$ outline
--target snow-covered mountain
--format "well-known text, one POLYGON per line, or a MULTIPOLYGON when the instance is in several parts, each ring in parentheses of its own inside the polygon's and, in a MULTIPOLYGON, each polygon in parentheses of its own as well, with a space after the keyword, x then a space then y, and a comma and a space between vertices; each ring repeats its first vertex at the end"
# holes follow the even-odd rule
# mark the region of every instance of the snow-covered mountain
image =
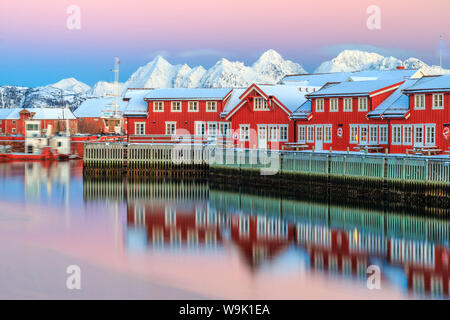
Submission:
MULTIPOLYGON (((119 84, 119 91, 122 95, 127 88, 206 87, 244 87, 254 83, 278 83, 286 74, 297 74, 306 73, 305 69, 298 63, 283 59, 281 55, 274 50, 268 50, 262 54, 256 62, 250 66, 238 61, 230 61, 224 58, 220 60, 208 70, 201 66, 191 68, 186 64, 172 65, 160 55, 135 71, 128 80, 119 84)), ((113 94, 114 90, 114 83, 99 81, 92 88, 85 84, 73 78, 68 78, 47 86, 32 88, 9 86, 0 87, 0 107, 25 107, 60 106, 69 105, 71 109, 75 109, 83 101, 89 97, 100 97, 113 94)), ((400 66, 412 69, 421 69, 427 74, 433 74, 450 73, 450 70, 442 70, 437 66, 430 66, 415 57, 404 60, 393 57, 385 57, 379 54, 355 50, 345 50, 333 59, 323 63, 314 71, 318 73, 329 72, 345 72, 363 70, 390 70, 400 66)))
POLYGON ((403 60, 391 56, 389 57, 385 57, 377 53, 354 50, 344 50, 337 56, 331 60, 323 63, 315 70, 315 73, 342 72, 347 72, 367 70, 393 70, 400 66, 403 66, 408 69, 420 69, 427 74, 433 74, 450 73, 450 70, 441 69, 439 66, 430 66, 416 58, 410 58, 403 60))

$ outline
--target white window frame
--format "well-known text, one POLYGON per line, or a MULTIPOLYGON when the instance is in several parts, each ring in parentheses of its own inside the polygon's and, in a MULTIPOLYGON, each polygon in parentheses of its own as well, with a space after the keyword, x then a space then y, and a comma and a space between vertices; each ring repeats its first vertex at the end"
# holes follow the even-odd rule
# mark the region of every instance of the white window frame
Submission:
POLYGON ((425 110, 426 108, 426 103, 425 94, 415 94, 414 97, 414 109, 417 110, 425 110), (421 105, 418 104, 418 102, 421 102, 421 105))
POLYGON ((287 125, 279 125, 278 136, 279 134, 279 140, 280 142, 284 142, 289 140, 289 126, 287 125), (284 139, 283 134, 284 136, 283 131, 285 131, 286 136, 284 139))
POLYGON ((240 124, 239 127, 239 135, 240 141, 249 141, 250 139, 250 125, 248 124, 240 124))
POLYGON ((317 98, 315 102, 316 112, 324 112, 324 99, 322 98, 317 98))
POLYGON ((423 124, 417 124, 413 125, 414 130, 413 137, 413 145, 416 147, 423 147, 425 144, 425 132, 423 124), (416 141, 416 136, 417 138, 416 132, 417 134, 417 129, 420 129, 421 131, 421 141, 419 142, 416 141))
POLYGON ((254 111, 269 111, 268 100, 263 97, 255 97, 253 103, 254 106, 253 107, 254 111))
POLYGON ((307 126, 306 139, 307 143, 314 143, 315 141, 315 126, 313 125, 309 125, 307 126))
MULTIPOLYGON (((165 131, 166 135, 176 135, 177 126, 177 122, 173 121, 169 121, 165 122, 165 131), (174 129, 172 133, 169 133, 168 128, 168 126, 171 126, 174 125, 174 129)), ((172 131, 171 129, 170 131, 172 131)))
POLYGON ((171 104, 171 112, 182 112, 182 102, 180 101, 172 101, 171 104), (179 105, 179 110, 174 108, 174 105, 175 107, 178 103, 179 105))
POLYGON ((338 112, 339 110, 339 98, 330 98, 329 101, 329 112, 338 112))
POLYGON ((217 102, 215 101, 207 101, 206 104, 206 112, 217 112, 217 102))
POLYGON ((297 139, 298 143, 305 143, 306 141, 306 126, 304 125, 298 125, 297 130, 297 139), (302 130, 302 135, 301 133, 302 130))
POLYGON ((403 145, 405 145, 409 146, 413 144, 413 129, 412 125, 403 125, 403 145), (407 134, 409 131, 409 141, 407 138, 407 134))
POLYGON ((353 99, 351 98, 343 98, 343 111, 346 112, 352 112, 353 110, 353 99), (350 102, 349 104, 345 102, 350 102))
POLYGON ((218 131, 218 127, 217 122, 208 122, 207 125, 207 135, 211 137, 213 137, 217 136, 218 131), (212 126, 214 126, 214 127, 213 131, 215 131, 215 132, 211 132, 212 130, 212 126))
POLYGON ((368 135, 369 135, 368 143, 373 145, 374 144, 378 144, 378 139, 379 129, 378 125, 370 125, 369 127, 369 131, 368 135), (375 130, 375 134, 373 136, 373 130, 375 130))
POLYGON ((153 101, 153 112, 164 112, 164 102, 162 101, 153 101), (158 108, 161 107, 161 109, 158 108))
POLYGON ((135 122, 134 125, 134 131, 135 135, 145 135, 146 129, 146 123, 144 122, 135 122), (138 126, 142 126, 143 130, 142 134, 141 131, 142 130, 138 130, 138 126))
POLYGON ((357 125, 349 125, 349 132, 350 136, 349 141, 350 144, 358 144, 359 140, 359 126, 357 125), (356 132, 356 136, 355 138, 355 134, 356 132))
POLYGON ((359 97, 358 100, 358 111, 361 112, 367 112, 368 110, 368 98, 366 97, 359 97))
POLYGON ((189 101, 188 104, 188 112, 199 112, 199 101, 189 101), (192 106, 196 106, 196 108, 191 108, 192 106))
POLYGON ((225 137, 227 137, 231 135, 231 123, 229 122, 220 122, 219 125, 219 135, 225 137), (226 131, 225 129, 226 127, 226 131))
POLYGON ((436 144, 436 125, 434 124, 425 124, 424 127, 424 145, 427 146, 435 146, 436 144), (428 137, 428 133, 429 129, 432 129, 432 141, 429 141, 428 137))
POLYGON ((439 110, 445 109, 444 108, 444 94, 440 93, 436 93, 438 94, 433 94, 432 99, 432 109, 439 110), (440 102, 440 105, 436 105, 436 102, 440 102), (436 98, 441 97, 438 99, 436 98))
POLYGON ((324 143, 332 143, 332 125, 330 124, 326 124, 328 125, 324 125, 324 143))
POLYGON ((401 145, 402 143, 402 125, 392 125, 392 145, 401 145))
POLYGON ((267 128, 267 141, 271 142, 278 141, 278 126, 276 125, 268 125, 267 128))
POLYGON ((203 137, 207 135, 207 127, 206 122, 198 121, 196 121, 195 124, 195 135, 203 137))
POLYGON ((359 136, 358 138, 360 143, 369 144, 369 126, 367 125, 359 125, 359 136), (366 134, 365 137, 366 137, 364 142, 362 139, 363 135, 362 133, 364 130, 366 134))
POLYGON ((378 132, 379 136, 379 144, 388 144, 388 125, 380 125, 379 128, 378 132))

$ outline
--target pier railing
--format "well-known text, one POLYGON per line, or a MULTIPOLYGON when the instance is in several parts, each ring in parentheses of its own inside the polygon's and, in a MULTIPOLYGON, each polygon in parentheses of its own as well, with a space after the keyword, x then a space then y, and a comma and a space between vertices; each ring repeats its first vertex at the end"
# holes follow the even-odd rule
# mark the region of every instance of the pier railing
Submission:
POLYGON ((178 144, 138 144, 116 143, 85 143, 84 162, 86 166, 169 169, 191 167, 202 169, 225 170, 258 171, 264 175, 291 175, 302 174, 333 177, 347 177, 380 180, 401 181, 424 183, 450 183, 450 157, 440 156, 435 157, 396 155, 379 155, 359 153, 320 152, 303 152, 237 149, 231 148, 223 148, 216 145, 178 144))

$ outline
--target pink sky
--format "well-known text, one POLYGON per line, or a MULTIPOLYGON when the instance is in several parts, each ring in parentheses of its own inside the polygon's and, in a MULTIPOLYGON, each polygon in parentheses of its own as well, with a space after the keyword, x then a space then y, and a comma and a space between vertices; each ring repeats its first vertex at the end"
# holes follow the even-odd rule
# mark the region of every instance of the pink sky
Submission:
MULTIPOLYGON (((210 66, 220 57, 252 63, 263 51, 273 48, 285 57, 300 63, 309 71, 313 71, 322 61, 332 58, 342 48, 356 48, 369 49, 402 58, 415 56, 429 63, 438 64, 437 52, 439 35, 443 35, 445 39, 450 39, 450 0, 346 0, 338 1, 326 0, 304 1, 280 0, 234 0, 222 1, 200 0, 35 0, 3 0, 0 4, 0 48, 6 57, 3 61, 6 67, 17 64, 16 70, 22 70, 23 63, 35 63, 27 69, 36 69, 36 64, 56 63, 67 56, 79 68, 87 68, 82 74, 86 76, 91 72, 94 62, 106 59, 109 66, 114 55, 120 55, 123 61, 127 61, 131 71, 161 52, 170 62, 210 66), (66 10, 69 5, 78 5, 81 9, 81 30, 70 30, 66 28, 67 15, 66 10), (368 5, 378 5, 381 10, 381 30, 370 30, 365 26, 368 16, 366 12, 368 5)), ((0 83, 6 81, 0 78, 0 83)))

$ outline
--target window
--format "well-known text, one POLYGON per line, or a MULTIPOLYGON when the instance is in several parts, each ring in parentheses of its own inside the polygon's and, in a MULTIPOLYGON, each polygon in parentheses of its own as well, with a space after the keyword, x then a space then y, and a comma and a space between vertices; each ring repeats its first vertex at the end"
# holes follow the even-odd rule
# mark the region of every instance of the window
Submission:
POLYGON ((181 112, 181 102, 177 101, 173 101, 171 104, 171 111, 174 112, 181 112))
POLYGON ((354 144, 358 143, 358 126, 354 125, 350 125, 350 143, 352 144, 354 144))
POLYGON ((386 125, 380 125, 379 128, 379 143, 382 144, 387 144, 388 136, 388 126, 386 125))
POLYGON ((324 99, 316 99, 316 112, 324 112, 324 99))
POLYGON ((205 136, 206 134, 206 123, 204 122, 195 122, 195 135, 200 136, 205 136))
POLYGON ((196 101, 189 101, 188 104, 188 112, 198 112, 199 110, 199 103, 196 101))
POLYGON ((268 141, 277 141, 278 139, 278 129, 277 125, 269 125, 268 128, 268 141))
POLYGON ((327 143, 331 143, 332 141, 332 125, 325 125, 324 128, 325 131, 324 136, 324 142, 327 143))
POLYGON ((12 133, 16 133, 16 128, 12 128, 12 133))
POLYGON ((175 135, 176 133, 176 122, 166 122, 166 135, 175 135))
POLYGON ((403 145, 412 145, 412 126, 410 125, 404 125, 403 128, 403 145))
POLYGON ((444 95, 442 94, 433 94, 433 101, 432 108, 435 109, 443 109, 444 107, 444 95))
POLYGON ((378 140, 378 126, 375 125, 371 125, 369 128, 369 143, 372 144, 377 144, 378 140))
POLYGON ((400 125, 393 125, 392 128, 392 144, 395 145, 400 145, 402 141, 402 126, 400 125))
POLYGON ((434 146, 435 144, 435 126, 433 125, 425 125, 425 144, 428 146, 434 146))
POLYGON ((26 126, 26 130, 29 131, 39 131, 39 124, 27 124, 26 126))
POLYGON ((307 142, 309 143, 313 143, 314 141, 314 126, 312 125, 308 125, 307 128, 307 142))
POLYGON ((249 131, 250 129, 248 124, 244 124, 246 125, 240 125, 240 140, 243 141, 249 141, 249 131))
POLYGON ((330 112, 338 112, 338 100, 339 102, 338 98, 331 98, 329 104, 330 102, 330 112))
POLYGON ((260 111, 269 110, 267 100, 264 98, 260 97, 256 97, 255 99, 254 97, 254 110, 256 111, 260 111))
POLYGON ((422 146, 423 144, 423 126, 421 125, 415 125, 414 128, 414 134, 415 136, 414 141, 414 145, 417 146, 422 146))
POLYGON ((216 136, 217 134, 217 123, 213 122, 208 122, 208 136, 216 136))
POLYGON ((368 111, 368 101, 367 97, 359 97, 358 100, 358 111, 364 112, 362 111, 368 111))
POLYGON ((280 125, 279 128, 279 140, 282 141, 288 141, 288 125, 280 125))
POLYGON ((300 143, 305 143, 306 141, 306 127, 303 125, 299 125, 298 128, 298 134, 297 141, 300 143))
POLYGON ((213 101, 207 101, 206 104, 206 112, 216 112, 217 110, 217 102, 213 101))
POLYGON ((352 98, 344 98, 343 100, 344 106, 343 110, 345 111, 343 112, 351 112, 352 110, 352 98))
POLYGON ((145 122, 136 122, 135 125, 135 135, 145 135, 145 122))
POLYGON ((367 143, 368 141, 368 126, 360 126, 360 143, 367 143))
POLYGON ((415 96, 415 100, 414 109, 419 110, 424 110, 425 108, 425 95, 421 94, 416 94, 415 96))
POLYGON ((230 134, 230 123, 220 123, 219 126, 219 134, 222 136, 229 136, 230 134))
POLYGON ((163 112, 164 110, 164 102, 160 101, 157 101, 153 102, 153 111, 156 112, 163 112))

